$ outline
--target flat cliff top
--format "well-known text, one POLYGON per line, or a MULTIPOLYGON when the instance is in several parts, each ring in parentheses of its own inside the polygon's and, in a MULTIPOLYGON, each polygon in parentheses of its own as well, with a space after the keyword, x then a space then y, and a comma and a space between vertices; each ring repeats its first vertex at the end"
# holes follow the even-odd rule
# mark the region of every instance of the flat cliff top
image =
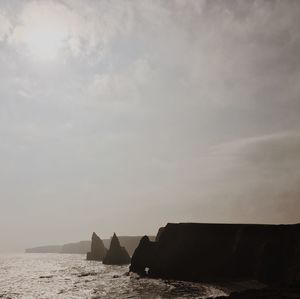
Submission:
POLYGON ((293 226, 300 226, 300 223, 288 224, 269 224, 251 223, 207 223, 187 222, 173 223, 171 222, 166 225, 167 226, 172 226, 174 225, 179 226, 177 225, 184 226, 252 226, 269 227, 288 226, 286 227, 293 226))

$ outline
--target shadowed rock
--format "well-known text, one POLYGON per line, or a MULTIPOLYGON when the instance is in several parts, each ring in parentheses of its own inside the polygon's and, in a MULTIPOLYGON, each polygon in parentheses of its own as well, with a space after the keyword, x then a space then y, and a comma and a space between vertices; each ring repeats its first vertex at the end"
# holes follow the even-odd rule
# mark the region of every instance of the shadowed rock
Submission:
POLYGON ((148 236, 144 236, 141 240, 139 244, 132 257, 131 263, 130 270, 131 271, 135 272, 141 275, 150 275, 152 274, 148 271, 152 271, 152 266, 157 262, 155 261, 158 248, 158 242, 151 242, 148 236))
POLYGON ((128 264, 130 263, 130 257, 128 253, 125 248, 120 246, 120 242, 115 233, 114 234, 111 240, 110 247, 103 261, 103 264, 119 265, 128 264))
POLYGON ((102 261, 105 256, 107 252, 107 250, 104 246, 103 242, 102 241, 97 235, 95 232, 93 232, 91 246, 91 251, 87 253, 87 260, 93 260, 102 261))
POLYGON ((300 298, 300 286, 295 285, 293 286, 269 287, 263 289, 249 290, 244 291, 240 292, 235 292, 231 293, 229 297, 227 296, 216 297, 215 299, 295 299, 300 298))
POLYGON ((257 280, 267 284, 290 283, 300 283, 300 225, 269 225, 235 224, 211 224, 189 223, 181 223, 179 224, 168 224, 164 229, 160 229, 156 242, 152 242, 146 237, 142 238, 132 257, 130 270, 137 273, 161 278, 196 281, 237 280, 257 280))

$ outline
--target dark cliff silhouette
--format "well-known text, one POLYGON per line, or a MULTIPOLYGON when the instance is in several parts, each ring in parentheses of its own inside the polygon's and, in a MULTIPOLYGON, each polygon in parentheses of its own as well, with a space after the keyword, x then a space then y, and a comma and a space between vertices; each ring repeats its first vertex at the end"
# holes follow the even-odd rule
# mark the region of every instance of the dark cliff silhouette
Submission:
POLYGON ((125 248, 126 247, 121 247, 119 240, 115 233, 114 234, 111 240, 110 247, 103 261, 103 264, 120 265, 125 264, 129 264, 130 262, 130 257, 128 253, 125 248))
POLYGON ((104 245, 103 242, 98 236, 95 232, 93 232, 92 237, 91 247, 91 251, 87 253, 87 260, 93 260, 102 261, 105 256, 106 256, 107 250, 104 245))
POLYGON ((240 292, 235 292, 231 293, 229 297, 227 296, 222 296, 214 298, 216 299, 299 299, 300 297, 300 285, 293 285, 287 286, 286 285, 282 286, 268 287, 261 289, 248 290, 240 292))
POLYGON ((132 257, 130 270, 139 274, 162 278, 197 281, 209 281, 243 279, 254 279, 268 284, 300 282, 300 225, 275 225, 211 224, 182 223, 178 224, 169 224, 160 230, 156 242, 151 242, 146 236, 142 238, 132 257))

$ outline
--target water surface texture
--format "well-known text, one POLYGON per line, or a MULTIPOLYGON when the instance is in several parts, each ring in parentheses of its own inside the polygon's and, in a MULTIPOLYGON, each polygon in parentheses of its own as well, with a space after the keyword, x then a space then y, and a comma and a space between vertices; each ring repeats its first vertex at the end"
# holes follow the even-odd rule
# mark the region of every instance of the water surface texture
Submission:
POLYGON ((128 274, 128 266, 112 266, 104 265, 100 262, 86 261, 84 255, 50 254, 2 254, 0 257, 0 298, 10 299, 21 298, 28 299, 37 298, 41 299, 60 298, 66 299, 70 298, 89 298, 93 299, 100 298, 148 298, 152 299, 169 298, 207 298, 226 294, 220 287, 203 284, 175 281, 168 281, 144 278, 140 278, 134 274, 128 274))

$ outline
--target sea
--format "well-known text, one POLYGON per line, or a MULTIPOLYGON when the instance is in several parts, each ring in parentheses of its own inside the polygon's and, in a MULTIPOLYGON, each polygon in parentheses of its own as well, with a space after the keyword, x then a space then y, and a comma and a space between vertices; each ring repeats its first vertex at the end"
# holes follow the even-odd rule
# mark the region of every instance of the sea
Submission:
MULTIPOLYGON (((24 254, 0 254, 0 299, 31 299, 35 298, 44 299, 58 298, 59 299, 75 299, 84 298, 88 299, 109 298, 140 298, 151 299, 174 298, 211 298, 229 294, 229 287, 208 284, 146 278, 142 278, 135 274, 128 272, 129 266, 114 266, 104 265, 100 262, 92 261, 87 261, 85 255, 75 254, 41 254, 28 253, 24 254)), ((236 286, 242 288, 245 286, 236 286)))

